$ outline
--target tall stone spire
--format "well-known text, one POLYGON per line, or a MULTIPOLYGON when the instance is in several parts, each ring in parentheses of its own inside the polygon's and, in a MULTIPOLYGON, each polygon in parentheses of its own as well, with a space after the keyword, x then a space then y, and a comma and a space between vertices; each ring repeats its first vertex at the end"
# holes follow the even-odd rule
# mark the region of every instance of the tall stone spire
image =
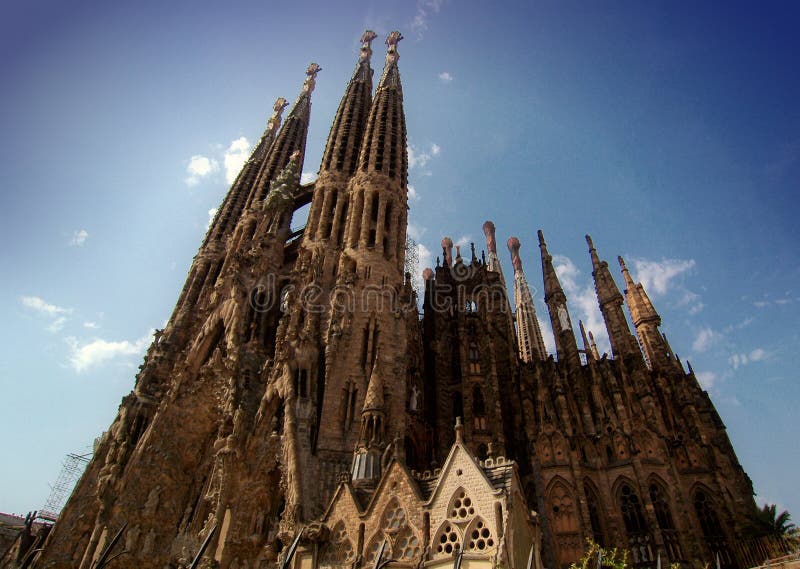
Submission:
POLYGON ((634 355, 639 357, 640 351, 631 333, 622 308, 623 298, 611 274, 607 262, 600 259, 594 246, 591 236, 585 235, 589 250, 593 269, 592 273, 599 306, 605 322, 613 355, 617 358, 621 359, 629 355, 634 355))
POLYGON ((522 263, 519 253, 521 245, 519 239, 515 237, 510 237, 507 243, 508 248, 511 254, 514 271, 515 296, 518 348, 520 358, 526 362, 531 362, 536 360, 543 361, 547 359, 547 355, 541 331, 536 314, 535 307, 531 292, 522 268, 522 263))
POLYGON ((589 340, 588 340, 586 331, 582 320, 579 320, 579 326, 583 344, 584 348, 583 351, 586 356, 587 361, 591 361, 595 359, 589 340))
POLYGON ((372 101, 372 81, 373 71, 370 65, 372 52, 371 43, 377 35, 368 29, 361 37, 362 44, 354 72, 348 83, 331 127, 316 183, 305 234, 306 247, 314 243, 328 248, 341 246, 344 238, 344 232, 349 204, 347 197, 347 183, 355 171, 372 101))
POLYGON ((501 282, 505 287, 505 280, 501 265, 497 254, 496 237, 495 233, 496 231, 494 223, 491 221, 487 221, 482 225, 486 239, 486 243, 488 254, 488 259, 487 268, 491 271, 499 274, 501 282))
POLYGON ((355 450, 352 469, 352 480, 357 485, 373 485, 381 476, 381 455, 385 445, 386 416, 384 406, 384 384, 379 357, 376 357, 365 396, 361 416, 361 425, 358 443, 355 450))
POLYGON ((310 117, 311 95, 315 87, 316 74, 323 69, 317 63, 311 63, 306 70, 306 77, 298 97, 288 115, 284 125, 278 134, 269 153, 260 170, 255 184, 251 190, 244 208, 250 207, 253 203, 264 199, 269 189, 269 182, 288 164, 290 157, 299 150, 299 167, 302 172, 303 160, 310 117))
POLYGON ((219 209, 206 235, 205 244, 212 240, 221 240, 231 232, 239 218, 244 204, 273 143, 281 123, 281 116, 288 103, 282 96, 276 100, 273 106, 273 113, 268 122, 265 130, 250 156, 237 176, 219 209))
POLYGON ((407 181, 406 122, 403 107, 403 95, 398 66, 399 54, 396 47, 403 38, 400 32, 392 31, 386 39, 387 51, 386 60, 382 76, 377 87, 368 123, 366 137, 362 146, 359 164, 360 171, 380 172, 386 175, 392 180, 398 180, 404 188, 407 181))
POLYGON ((371 265, 376 262, 391 264, 391 282, 397 277, 402 281, 405 250, 407 219, 407 165, 406 128, 402 91, 399 78, 397 44, 403 38, 399 32, 391 32, 386 40, 387 52, 383 75, 378 85, 368 117, 366 131, 362 143, 356 172, 349 185, 350 210, 346 232, 346 251, 358 249, 363 261, 371 265))
POLYGON ((545 295, 545 301, 548 307, 559 361, 563 361, 573 367, 578 367, 580 363, 577 345, 567 307, 567 301, 566 296, 560 283, 552 262, 552 257, 549 253, 544 239, 543 232, 539 229, 538 236, 542 262, 542 267, 545 295))
POLYGON ((621 255, 618 259, 626 285, 625 295, 631 317, 648 366, 652 369, 662 369, 667 366, 674 366, 674 361, 671 357, 671 351, 659 329, 661 322, 661 317, 656 311, 641 283, 634 282, 621 255))

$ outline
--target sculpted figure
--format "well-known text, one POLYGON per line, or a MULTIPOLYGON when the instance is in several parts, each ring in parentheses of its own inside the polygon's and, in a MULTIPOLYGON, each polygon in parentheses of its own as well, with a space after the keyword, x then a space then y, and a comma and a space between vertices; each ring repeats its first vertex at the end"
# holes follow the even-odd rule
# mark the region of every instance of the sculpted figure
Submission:
POLYGON ((569 330, 569 317, 566 309, 563 305, 559 305, 557 310, 559 322, 562 330, 563 331, 569 330))

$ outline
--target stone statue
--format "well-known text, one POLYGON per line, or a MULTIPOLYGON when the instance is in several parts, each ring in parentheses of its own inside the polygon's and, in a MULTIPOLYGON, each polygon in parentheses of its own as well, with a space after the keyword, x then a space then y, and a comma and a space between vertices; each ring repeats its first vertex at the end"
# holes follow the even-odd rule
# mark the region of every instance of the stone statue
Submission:
POLYGON ((417 411, 418 401, 418 396, 419 392, 416 384, 412 384, 410 392, 409 403, 409 409, 413 411, 417 411))
POLYGON ((557 312, 560 326, 562 332, 570 329, 569 321, 569 317, 566 308, 562 305, 558 305, 557 312))

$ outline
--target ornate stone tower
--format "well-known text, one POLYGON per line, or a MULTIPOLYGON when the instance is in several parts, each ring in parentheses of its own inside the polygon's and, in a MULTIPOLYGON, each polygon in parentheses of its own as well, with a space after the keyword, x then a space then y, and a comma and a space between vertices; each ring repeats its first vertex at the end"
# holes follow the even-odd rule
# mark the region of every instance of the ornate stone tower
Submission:
POLYGON ((546 351, 516 236, 508 240, 514 272, 516 323, 512 314, 492 221, 483 225, 489 259, 442 239, 442 261, 423 272, 422 318, 409 273, 404 272, 408 205, 406 120, 398 63, 400 32, 389 33, 384 67, 373 94, 372 33, 368 30, 332 124, 316 182, 300 184, 318 64, 310 64, 300 93, 281 126, 285 99, 276 100, 267 128, 224 199, 195 258, 171 318, 149 348, 135 382, 46 542, 0 560, 0 567, 93 569, 122 531, 115 567, 187 568, 204 541, 208 543, 201 566, 228 569, 274 568, 284 561, 296 569, 372 567, 381 552, 404 567, 451 567, 460 557, 476 568, 525 568, 566 567, 581 555, 586 538, 629 549, 635 566, 652 568, 657 558, 697 569, 717 560, 726 569, 750 566, 750 545, 738 539, 754 509, 751 483, 737 460, 721 420, 690 366, 687 373, 659 330, 661 320, 640 283, 636 285, 621 258, 625 298, 587 235, 598 303, 611 343, 611 354, 599 354, 592 332, 578 323, 584 349, 579 350, 565 295, 543 236, 539 230, 544 295, 555 340, 555 355, 546 351), (310 203, 306 227, 292 232, 293 212, 310 203), (632 335, 622 304, 627 303, 639 343, 632 335))

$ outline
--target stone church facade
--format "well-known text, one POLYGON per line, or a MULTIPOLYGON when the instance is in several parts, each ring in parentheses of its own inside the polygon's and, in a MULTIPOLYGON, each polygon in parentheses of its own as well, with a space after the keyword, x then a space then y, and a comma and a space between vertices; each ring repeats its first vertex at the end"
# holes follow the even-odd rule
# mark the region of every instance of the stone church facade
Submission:
MULTIPOLYGON (((545 298, 557 350, 547 354, 515 237, 509 240, 516 312, 512 312, 492 222, 485 223, 486 250, 463 252, 445 237, 441 259, 424 273, 424 290, 416 291, 405 269, 408 161, 397 31, 388 36, 385 65, 373 92, 372 33, 365 32, 359 57, 333 121, 316 182, 300 185, 317 65, 310 65, 300 94, 283 120, 286 101, 278 98, 264 133, 224 199, 197 254, 170 320, 155 336, 130 392, 55 526, 28 562, 30 567, 91 569, 125 523, 113 567, 187 568, 202 542, 213 532, 202 564, 229 569, 277 567, 300 534, 291 565, 297 569, 374 567, 378 553, 404 567, 452 566, 526 568, 563 567, 580 558, 586 539, 628 549, 635 566, 655 566, 657 559, 698 568, 717 559, 725 569, 745 566, 737 540, 755 509, 751 482, 737 460, 720 417, 690 366, 686 370, 659 329, 661 319, 640 283, 635 283, 621 258, 623 292, 587 235, 598 301, 610 338, 611 354, 600 354, 591 333, 579 322, 580 344, 544 236, 539 231, 545 298), (293 212, 310 203, 306 227, 291 231, 293 212)), ((21 557, 0 562, 3 567, 19 567, 21 557)))

